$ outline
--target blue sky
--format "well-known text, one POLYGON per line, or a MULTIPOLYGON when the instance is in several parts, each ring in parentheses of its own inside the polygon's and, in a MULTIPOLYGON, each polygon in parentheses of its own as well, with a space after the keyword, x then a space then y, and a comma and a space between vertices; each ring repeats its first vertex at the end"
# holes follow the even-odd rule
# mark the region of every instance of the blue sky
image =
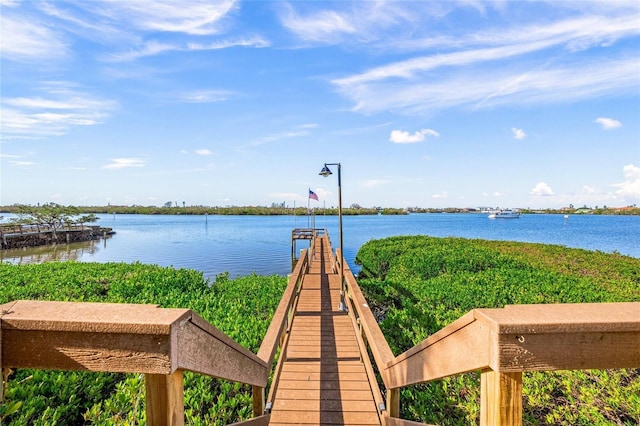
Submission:
POLYGON ((306 205, 308 187, 320 196, 315 205, 337 205, 337 178, 317 175, 325 162, 341 162, 344 205, 411 207, 506 207, 621 206, 640 204, 640 2, 634 1, 251 1, 36 1, 0 0, 1 39, 0 204, 56 202, 77 205, 161 205, 170 200, 189 205, 306 205))

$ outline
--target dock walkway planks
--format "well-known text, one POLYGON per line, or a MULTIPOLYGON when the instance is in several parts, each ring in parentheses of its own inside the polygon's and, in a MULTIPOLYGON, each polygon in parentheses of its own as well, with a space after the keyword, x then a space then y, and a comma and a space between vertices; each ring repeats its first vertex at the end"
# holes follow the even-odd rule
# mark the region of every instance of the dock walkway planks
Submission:
POLYGON ((271 414, 270 425, 310 424, 318 425, 381 425, 364 365, 361 360, 353 324, 347 313, 339 310, 340 292, 339 275, 332 273, 330 266, 331 251, 327 237, 318 237, 315 242, 315 256, 310 265, 310 269, 303 279, 298 303, 293 319, 286 354, 274 398, 271 414))

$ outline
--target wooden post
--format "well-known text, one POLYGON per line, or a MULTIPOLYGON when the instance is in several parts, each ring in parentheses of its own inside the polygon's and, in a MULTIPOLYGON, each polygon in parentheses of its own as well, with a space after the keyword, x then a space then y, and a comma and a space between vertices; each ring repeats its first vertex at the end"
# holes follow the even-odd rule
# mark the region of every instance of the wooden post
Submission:
POLYGON ((147 424, 150 426, 184 426, 184 418, 183 375, 181 370, 178 370, 171 375, 153 374, 145 374, 146 402, 146 410, 147 424))
POLYGON ((3 350, 2 341, 2 311, 0 311, 0 373, 2 376, 0 379, 0 403, 4 403, 5 384, 8 379, 8 374, 9 373, 5 374, 5 370, 2 366, 2 354, 3 350))
POLYGON ((258 386, 252 386, 253 404, 253 416, 256 417, 262 416, 264 414, 265 404, 265 388, 258 386))
POLYGON ((400 388, 395 388, 393 389, 387 389, 387 410, 389 417, 400 418, 400 402, 399 404, 400 388))
POLYGON ((481 372, 481 403, 480 426, 522 425, 522 372, 504 373, 498 372, 491 370, 485 370, 481 372))

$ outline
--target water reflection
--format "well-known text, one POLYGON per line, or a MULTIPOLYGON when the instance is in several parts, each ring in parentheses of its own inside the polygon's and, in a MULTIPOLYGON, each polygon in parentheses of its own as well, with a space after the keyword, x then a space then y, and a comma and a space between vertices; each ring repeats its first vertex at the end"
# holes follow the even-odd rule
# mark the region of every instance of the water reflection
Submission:
POLYGON ((98 240, 94 240, 78 242, 67 244, 60 244, 14 249, 0 250, 0 262, 6 262, 17 265, 58 261, 78 260, 87 255, 91 256, 96 254, 102 248, 106 248, 107 241, 109 237, 98 240))

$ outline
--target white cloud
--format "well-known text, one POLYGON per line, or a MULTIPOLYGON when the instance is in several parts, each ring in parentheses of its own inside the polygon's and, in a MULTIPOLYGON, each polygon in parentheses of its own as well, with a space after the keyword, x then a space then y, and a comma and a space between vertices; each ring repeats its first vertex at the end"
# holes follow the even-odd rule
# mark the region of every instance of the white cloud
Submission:
POLYGON ((9 139, 24 138, 38 138, 46 136, 60 136, 66 134, 71 127, 78 126, 87 126, 101 124, 117 106, 116 102, 96 97, 90 94, 79 91, 71 84, 63 82, 46 82, 41 86, 34 89, 45 96, 3 98, 2 114, 0 114, 0 125, 3 131, 3 138, 9 139))
POLYGON ((452 107, 465 107, 471 109, 490 108, 498 105, 513 104, 519 105, 552 103, 559 102, 563 103, 613 94, 622 94, 637 85, 638 63, 636 59, 624 58, 617 60, 612 60, 604 70, 599 63, 586 62, 561 65, 555 67, 528 69, 512 67, 497 69, 484 68, 484 72, 469 66, 456 72, 443 73, 441 77, 419 77, 412 79, 383 81, 367 83, 345 83, 339 80, 333 80, 340 92, 355 103, 354 110, 366 113, 372 113, 389 110, 413 114, 417 114, 452 107))
POLYGON ((514 138, 518 140, 522 140, 526 138, 527 136, 523 129, 517 128, 511 128, 512 133, 514 138))
POLYGON ((207 156, 212 155, 212 151, 208 150, 210 149, 202 148, 204 149, 198 149, 194 152, 196 152, 196 154, 203 156, 207 156))
POLYGON ((432 198, 439 199, 444 199, 448 198, 448 193, 445 191, 442 192, 437 194, 433 194, 432 197, 432 198))
POLYGON ((351 21, 350 16, 333 11, 321 11, 311 15, 303 17, 298 14, 290 7, 287 13, 282 15, 281 20, 283 25, 289 30, 304 40, 325 43, 337 43, 341 41, 344 34, 353 34, 357 31, 351 21))
POLYGON ((625 181, 621 183, 613 184, 612 187, 619 188, 614 192, 618 196, 623 197, 634 203, 640 202, 640 167, 630 164, 623 166, 623 172, 625 181))
POLYGON ((315 124, 303 124, 301 125, 294 126, 290 129, 282 132, 269 135, 263 137, 258 140, 253 142, 248 145, 250 146, 259 146, 265 144, 287 139, 303 137, 309 135, 310 131, 308 130, 318 126, 315 124))
POLYGON ((269 193, 269 198, 277 200, 294 200, 299 201, 308 199, 306 197, 298 193, 271 193, 270 195, 269 193))
POLYGON ((235 47, 244 47, 263 48, 269 46, 269 42, 260 37, 252 37, 244 39, 235 39, 223 40, 207 44, 196 43, 178 44, 163 43, 153 40, 137 45, 125 51, 103 55, 102 60, 110 62, 130 62, 142 58, 170 52, 189 52, 213 50, 217 50, 235 47))
POLYGON ((202 90, 198 91, 190 92, 179 96, 179 99, 189 103, 211 103, 224 101, 228 100, 228 99, 231 94, 231 92, 223 90, 202 90))
POLYGON ((328 200, 332 192, 323 188, 314 188, 316 189, 312 189, 318 196, 320 200, 328 200))
MULTIPOLYGON (((337 2, 332 5, 332 10, 328 10, 327 3, 319 2, 289 2, 281 9, 280 18, 282 25, 300 39, 307 43, 326 44, 364 43, 369 44, 384 42, 391 38, 393 44, 406 34, 412 34, 415 29, 421 15, 415 7, 405 7, 400 2, 376 1, 374 2, 357 2, 357 8, 352 6, 356 3, 348 2, 337 2)), ((422 13, 431 6, 424 2, 418 10, 422 13)))
POLYGON ((553 191, 549 185, 547 183, 543 182, 539 182, 530 192, 531 195, 542 196, 551 196, 555 195, 553 191))
POLYGON ((23 161, 11 160, 13 161, 9 161, 9 163, 15 166, 21 167, 34 165, 35 163, 28 161, 23 161))
POLYGON ((116 169, 129 168, 136 167, 137 168, 146 166, 146 160, 139 158, 132 157, 134 158, 123 158, 111 159, 111 163, 102 167, 105 169, 116 169))
POLYGON ((423 129, 419 131, 417 131, 413 134, 411 134, 407 131, 397 130, 392 130, 390 136, 389 141, 399 144, 415 143, 419 142, 424 141, 427 136, 432 136, 437 137, 440 135, 437 131, 430 129, 423 129))
MULTIPOLYGON (((526 26, 500 27, 490 32, 464 32, 453 37, 436 36, 438 42, 413 48, 423 50, 437 48, 437 53, 416 57, 371 68, 360 73, 332 80, 338 91, 354 102, 354 110, 369 113, 391 110, 415 114, 451 107, 486 108, 503 104, 532 104, 566 102, 624 93, 637 88, 639 64, 637 58, 622 51, 608 55, 605 69, 592 55, 581 55, 579 51, 595 46, 607 46, 621 38, 632 38, 640 35, 637 13, 628 13, 619 17, 589 15, 580 18, 554 22, 545 25, 533 24, 526 26), (564 51, 550 59, 548 53, 551 48, 564 51), (540 57, 548 58, 541 62, 540 57)), ((397 45, 393 39, 389 44, 397 45)))
POLYGON ((172 1, 160 0, 152 3, 135 1, 101 2, 80 2, 80 7, 102 19, 114 23, 119 22, 127 27, 131 27, 150 32, 173 32, 199 36, 216 34, 221 31, 223 18, 233 10, 236 4, 236 0, 224 0, 213 2, 206 0, 172 1))
POLYGON ((368 179, 363 181, 362 182, 362 186, 366 188, 373 188, 389 184, 393 181, 386 179, 368 179))
POLYGON ((611 118, 601 117, 600 117, 595 120, 595 122, 601 125, 603 129, 608 130, 618 128, 622 126, 622 123, 619 121, 611 118))
POLYGON ((21 61, 33 63, 37 61, 46 61, 54 59, 60 59, 66 57, 68 53, 68 47, 64 40, 60 35, 49 28, 41 22, 31 19, 22 19, 13 17, 7 14, 3 14, 0 28, 0 32, 2 43, 2 49, 0 49, 0 55, 4 58, 16 61, 21 61))

